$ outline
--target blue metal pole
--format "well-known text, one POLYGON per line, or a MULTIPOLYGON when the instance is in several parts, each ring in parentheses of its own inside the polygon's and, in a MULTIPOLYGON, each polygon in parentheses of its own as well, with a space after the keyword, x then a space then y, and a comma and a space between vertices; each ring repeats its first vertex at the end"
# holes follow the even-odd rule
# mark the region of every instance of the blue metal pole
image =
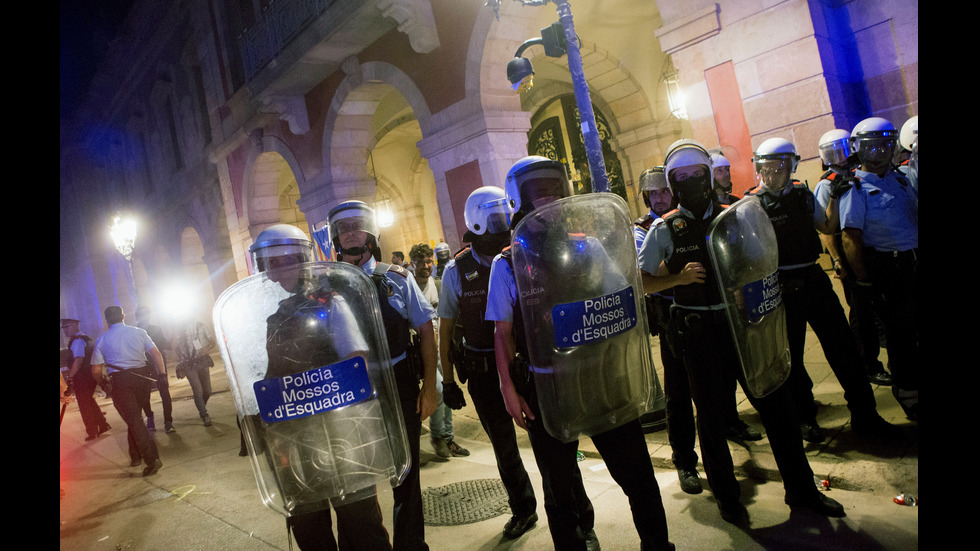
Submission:
POLYGON ((581 54, 578 45, 578 39, 572 19, 571 9, 568 0, 554 0, 557 6, 560 21, 565 32, 568 63, 574 88, 574 92, 579 113, 582 134, 590 171, 593 191, 598 192, 608 192, 610 188, 603 158, 601 142, 597 127, 590 97, 588 85, 584 73, 581 54))

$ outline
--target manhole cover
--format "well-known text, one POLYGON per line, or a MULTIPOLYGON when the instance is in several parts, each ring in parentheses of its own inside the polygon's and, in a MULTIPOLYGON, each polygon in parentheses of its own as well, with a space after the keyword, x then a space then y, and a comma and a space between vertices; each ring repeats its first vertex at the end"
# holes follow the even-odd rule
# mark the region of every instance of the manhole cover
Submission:
POLYGON ((461 525, 480 521, 509 513, 506 490, 500 479, 478 479, 454 483, 440 487, 423 489, 422 496, 425 525, 440 526, 461 525))

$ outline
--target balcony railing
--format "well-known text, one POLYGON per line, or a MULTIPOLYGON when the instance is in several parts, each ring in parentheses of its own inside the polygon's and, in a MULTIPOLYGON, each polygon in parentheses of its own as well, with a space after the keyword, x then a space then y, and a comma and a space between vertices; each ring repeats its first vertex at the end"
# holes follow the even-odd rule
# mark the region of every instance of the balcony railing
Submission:
POLYGON ((277 0, 269 3, 257 19, 254 26, 245 30, 239 38, 243 70, 246 81, 250 80, 277 55, 299 34, 313 21, 337 1, 335 0, 277 0))

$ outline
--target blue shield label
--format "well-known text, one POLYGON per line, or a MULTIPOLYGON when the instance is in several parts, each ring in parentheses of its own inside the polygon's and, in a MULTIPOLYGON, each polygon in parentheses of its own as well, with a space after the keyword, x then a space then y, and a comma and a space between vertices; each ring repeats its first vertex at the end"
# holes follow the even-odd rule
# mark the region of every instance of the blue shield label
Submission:
POLYGON ((575 302, 556 305, 552 309, 555 345, 559 348, 567 348, 600 342, 634 328, 637 324, 636 307, 633 287, 627 287, 619 291, 596 298, 575 302))
POLYGON ((746 315, 750 322, 757 323, 767 314, 775 310, 782 303, 780 286, 778 278, 778 271, 760 280, 747 284, 743 288, 743 293, 746 315))
POLYGON ((358 356, 337 363, 300 373, 254 382, 253 388, 263 422, 272 423, 297 419, 328 411, 359 402, 373 396, 373 392, 367 368, 367 363, 363 357, 358 356))

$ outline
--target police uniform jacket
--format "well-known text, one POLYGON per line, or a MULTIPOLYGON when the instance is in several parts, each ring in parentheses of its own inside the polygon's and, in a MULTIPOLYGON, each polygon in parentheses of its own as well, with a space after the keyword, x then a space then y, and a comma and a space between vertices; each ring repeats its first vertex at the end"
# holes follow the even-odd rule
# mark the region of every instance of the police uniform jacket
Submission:
POLYGON ((758 197, 762 206, 769 216, 776 234, 780 269, 793 269, 815 264, 823 248, 814 224, 826 221, 825 211, 817 208, 815 198, 805 184, 795 180, 776 195, 762 186, 758 186, 748 191, 746 195, 758 197))
POLYGON ((918 200, 917 191, 905 176, 894 170, 887 171, 882 177, 859 169, 854 172, 859 184, 854 186, 840 199, 839 208, 842 230, 848 228, 861 230, 863 244, 881 252, 900 252, 918 248, 918 200))
POLYGON ((701 309, 721 309, 723 305, 711 264, 706 245, 707 230, 711 223, 727 206, 712 202, 701 219, 696 218, 692 212, 681 206, 665 215, 661 220, 654 223, 638 254, 639 265, 642 270, 651 274, 656 274, 662 261, 665 261, 669 273, 674 274, 679 273, 688 262, 700 262, 706 269, 706 279, 704 283, 674 286, 674 296, 675 304, 688 308, 701 309))
POLYGON ((485 352, 494 350, 494 322, 485 318, 491 268, 490 264, 482 264, 470 248, 466 248, 447 264, 443 276, 443 281, 438 310, 440 318, 453 319, 460 318, 464 341, 464 346, 473 350, 485 352))

